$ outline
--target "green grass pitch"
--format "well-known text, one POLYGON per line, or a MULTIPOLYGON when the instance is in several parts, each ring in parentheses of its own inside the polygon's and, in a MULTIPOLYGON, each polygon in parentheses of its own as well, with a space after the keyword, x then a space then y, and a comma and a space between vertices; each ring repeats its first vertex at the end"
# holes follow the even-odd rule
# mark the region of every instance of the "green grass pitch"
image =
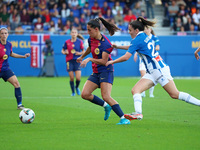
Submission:
MULTIPOLYGON (((69 85, 69 77, 49 78, 25 77, 18 77, 22 89, 23 99, 23 104, 27 107, 33 109, 36 115, 34 122, 30 124, 22 124, 18 117, 20 110, 17 110, 16 101, 14 95, 14 89, 12 85, 4 82, 1 78, 0 83, 0 150, 23 150, 27 149, 36 150, 166 150, 195 150, 200 149, 200 108, 196 106, 177 100, 172 100, 160 85, 156 85, 154 92, 155 98, 150 98, 147 90, 146 96, 143 100, 143 112, 144 118, 140 121, 136 120, 132 121, 130 125, 116 125, 119 121, 119 119, 112 110, 110 118, 106 121, 103 120, 104 116, 104 109, 100 107, 81 99, 80 96, 71 97, 71 91, 69 85)), ((112 93, 112 97, 118 101, 125 114, 134 111, 133 101, 131 93, 131 89, 135 83, 140 79, 138 78, 127 78, 115 77, 112 93)), ((200 99, 199 87, 200 83, 200 79, 175 79, 178 90, 186 92, 200 99)), ((81 90, 87 78, 82 77, 80 88, 81 90)), ((97 96, 101 96, 99 89, 94 92, 97 96)))

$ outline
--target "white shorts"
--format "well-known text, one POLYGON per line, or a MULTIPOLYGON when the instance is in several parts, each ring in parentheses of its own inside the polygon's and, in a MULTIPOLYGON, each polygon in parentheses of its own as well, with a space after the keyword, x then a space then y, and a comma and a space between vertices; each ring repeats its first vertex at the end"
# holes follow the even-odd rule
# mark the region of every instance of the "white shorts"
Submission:
POLYGON ((165 67, 160 69, 160 70, 159 72, 156 68, 154 72, 153 70, 153 73, 149 74, 151 73, 146 73, 142 78, 151 80, 154 84, 155 85, 158 83, 162 84, 160 85, 162 86, 166 85, 169 81, 169 80, 173 80, 173 77, 171 75, 169 66, 167 66, 165 67), (159 76, 161 75, 164 77, 160 79, 161 78, 156 78, 159 76))
POLYGON ((139 58, 139 71, 143 71, 142 70, 146 71, 146 68, 143 61, 142 62, 141 58, 139 58))

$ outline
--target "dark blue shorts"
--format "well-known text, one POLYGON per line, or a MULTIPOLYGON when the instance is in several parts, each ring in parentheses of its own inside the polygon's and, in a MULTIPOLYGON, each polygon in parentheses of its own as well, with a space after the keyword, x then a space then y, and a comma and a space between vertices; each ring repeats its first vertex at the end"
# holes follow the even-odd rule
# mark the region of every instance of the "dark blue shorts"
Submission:
POLYGON ((113 72, 103 72, 101 73, 94 73, 91 75, 89 75, 91 76, 87 79, 94 83, 98 85, 100 88, 100 83, 103 82, 107 82, 113 84, 114 76, 113 72))
POLYGON ((1 72, 0 73, 0 78, 2 78, 5 82, 11 77, 15 75, 12 71, 13 70, 9 69, 8 70, 1 72))
POLYGON ((67 70, 68 72, 72 71, 76 71, 80 70, 80 63, 77 63, 76 60, 71 60, 67 62, 67 70))

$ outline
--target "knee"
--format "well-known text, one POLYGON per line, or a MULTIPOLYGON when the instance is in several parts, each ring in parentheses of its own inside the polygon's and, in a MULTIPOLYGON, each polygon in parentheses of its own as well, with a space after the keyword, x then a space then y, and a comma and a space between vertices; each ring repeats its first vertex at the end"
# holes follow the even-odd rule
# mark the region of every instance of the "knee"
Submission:
POLYGON ((19 88, 20 86, 19 82, 18 81, 14 81, 16 82, 13 82, 13 86, 16 88, 19 88))
POLYGON ((83 99, 88 100, 90 95, 90 94, 83 92, 82 91, 81 96, 83 99))
POLYGON ((102 95, 102 99, 107 102, 109 101, 110 97, 109 95, 105 94, 106 95, 102 95))
POLYGON ((172 93, 171 92, 170 97, 174 99, 178 99, 178 95, 179 97, 178 93, 172 93))

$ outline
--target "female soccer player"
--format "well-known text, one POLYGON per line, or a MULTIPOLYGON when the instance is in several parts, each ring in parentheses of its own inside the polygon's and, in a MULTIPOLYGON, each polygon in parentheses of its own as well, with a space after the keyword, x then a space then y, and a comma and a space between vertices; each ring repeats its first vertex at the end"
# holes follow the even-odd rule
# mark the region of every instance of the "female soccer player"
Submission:
POLYGON ((199 100, 192 96, 187 93, 178 91, 171 75, 169 67, 163 60, 159 54, 155 49, 153 41, 151 36, 149 36, 143 32, 145 27, 148 26, 154 26, 155 22, 149 21, 141 17, 138 17, 136 21, 131 22, 128 27, 129 33, 133 39, 129 48, 127 46, 116 46, 116 48, 123 49, 124 49, 128 48, 126 54, 115 60, 110 60, 112 61, 107 62, 106 66, 110 66, 108 65, 121 62, 128 60, 135 52, 137 52, 143 61, 145 65, 147 72, 135 85, 132 89, 131 91, 133 95, 135 111, 131 114, 126 114, 125 117, 130 120, 137 119, 141 119, 143 118, 142 111, 142 100, 141 93, 146 90, 159 83, 165 90, 173 99, 179 99, 191 104, 195 105, 200 106, 200 100, 199 100))
POLYGON ((200 52, 200 46, 194 53, 196 59, 199 60, 199 56, 198 52, 200 52))
POLYGON ((26 58, 30 56, 30 54, 28 53, 24 55, 20 55, 13 52, 12 49, 12 44, 9 42, 7 40, 9 34, 8 33, 8 29, 4 27, 3 27, 1 28, 0 29, 0 78, 2 78, 5 82, 7 81, 11 83, 15 88, 15 95, 17 102, 17 109, 24 109, 24 106, 22 104, 22 95, 20 85, 16 76, 9 67, 9 65, 8 60, 9 56, 16 58, 26 58))
MULTIPOLYGON (((152 39, 154 43, 155 49, 156 51, 160 50, 160 44, 159 40, 157 36, 155 36, 153 29, 147 26, 148 27, 145 27, 144 31, 148 36, 152 36, 152 39)), ((139 58, 139 70, 142 78, 146 73, 146 69, 144 63, 140 57, 139 58)), ((150 88, 149 91, 149 97, 154 97, 153 93, 154 91, 154 86, 150 88)), ((136 52, 134 56, 134 60, 136 63, 138 55, 137 52, 136 52)), ((142 97, 145 97, 146 95, 144 90, 141 94, 142 97)))
POLYGON ((105 66, 105 65, 111 58, 110 53, 111 53, 113 49, 110 42, 108 38, 100 33, 100 20, 109 32, 111 36, 116 32, 114 31, 121 30, 118 28, 113 24, 111 24, 102 18, 100 17, 95 19, 90 20, 87 24, 87 29, 88 33, 90 36, 88 40, 89 46, 83 55, 76 60, 81 63, 81 67, 85 67, 90 60, 92 62, 92 66, 93 72, 90 76, 86 82, 84 86, 81 94, 82 98, 88 100, 93 103, 100 106, 104 107, 105 113, 104 120, 108 119, 110 115, 110 111, 113 109, 114 112, 120 117, 120 121, 118 125, 126 124, 130 124, 130 121, 124 117, 124 114, 119 105, 111 96, 111 93, 114 76, 113 75, 113 65, 111 65, 105 66), (101 88, 101 93, 103 100, 95 95, 92 94, 93 91, 97 89, 97 88, 101 88), (83 60, 85 56, 86 56, 90 53, 92 53, 93 58, 89 57, 84 60, 83 60))
POLYGON ((76 90, 77 95, 80 95, 81 93, 79 87, 80 82, 81 78, 81 76, 80 63, 77 63, 76 60, 81 55, 84 53, 84 46, 82 41, 84 38, 79 34, 78 33, 77 29, 73 28, 71 31, 71 39, 66 40, 62 49, 62 54, 66 55, 67 70, 69 74, 70 80, 70 85, 72 92, 71 96, 75 96, 75 88, 76 90), (75 71, 76 81, 76 85, 74 89, 74 73, 75 71), (83 39, 81 40, 77 39, 77 37, 81 39, 83 39))

